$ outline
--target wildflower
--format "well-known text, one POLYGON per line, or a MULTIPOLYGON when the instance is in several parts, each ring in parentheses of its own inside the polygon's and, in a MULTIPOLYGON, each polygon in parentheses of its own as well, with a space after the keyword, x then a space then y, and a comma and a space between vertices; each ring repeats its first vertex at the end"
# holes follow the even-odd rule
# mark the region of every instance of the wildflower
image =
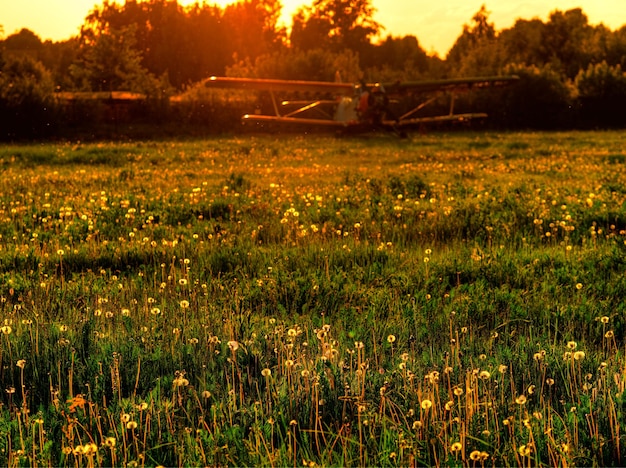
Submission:
POLYGON ((577 283, 575 287, 576 287, 577 290, 581 290, 583 288, 583 284, 581 283, 577 283))
POLYGON ((289 337, 293 337, 292 338, 297 336, 297 330, 293 328, 290 328, 287 333, 289 337))
POLYGON ((481 378, 483 380, 487 380, 489 379, 491 375, 490 372, 486 371, 487 370, 482 370, 479 374, 479 378, 481 378))
POLYGON ((130 415, 126 413, 123 413, 121 416, 121 421, 124 423, 128 423, 130 420, 130 415))
POLYGON ((387 341, 388 343, 393 344, 396 340, 396 339, 395 335, 391 334, 389 336, 388 334, 387 341))
POLYGON ((187 300, 184 300, 180 301, 180 307, 183 309, 185 309, 189 307, 189 302, 187 300))
POLYGON ((508 366, 500 364, 498 368, 499 373, 503 374, 508 370, 508 366))
POLYGON ((604 316, 600 318, 601 323, 606 324, 609 322, 609 318, 608 316, 604 316))
POLYGON ((287 369, 289 369, 294 366, 294 361, 290 359, 287 359, 284 364, 287 369))
POLYGON ((481 451, 475 450, 471 452, 469 456, 472 461, 476 461, 480 460, 480 452, 481 451))
POLYGON ((585 352, 583 351, 576 351, 573 355, 574 360, 580 360, 584 359, 585 356, 585 352))
POLYGON ((547 378, 546 380, 546 384, 550 386, 554 385, 555 382, 554 379, 551 378, 547 378))
POLYGON ((261 372, 262 376, 267 378, 267 377, 271 376, 271 370, 268 368, 264 368, 261 372))
POLYGON ((108 437, 104 439, 104 444, 105 446, 110 448, 114 448, 117 442, 115 439, 115 437, 108 437))
POLYGON ((529 387, 527 389, 527 393, 529 394, 533 394, 535 390, 535 385, 529 385, 529 387))
POLYGON ((16 364, 18 368, 24 369, 24 368, 26 364, 26 360, 23 359, 19 359, 16 364))
POLYGON ((521 445, 518 450, 518 452, 521 456, 526 457, 530 455, 531 451, 531 447, 528 445, 521 445))
POLYGON ((462 388, 460 387, 456 387, 453 391, 453 393, 457 396, 461 396, 464 392, 462 388))
POLYGON ((451 445, 450 450, 452 452, 457 452, 461 450, 462 448, 462 444, 459 442, 455 442, 451 445))
POLYGON ((130 421, 126 423, 126 428, 130 430, 132 430, 136 429, 138 425, 136 421, 130 421))
POLYGON ((567 348, 571 350, 572 350, 576 349, 577 345, 578 344, 574 341, 569 341, 567 344, 567 348))
POLYGON ((520 395, 515 399, 516 403, 520 405, 524 405, 527 401, 527 400, 526 396, 522 395, 520 395))
POLYGON ((186 286, 188 282, 187 279, 183 278, 179 279, 179 285, 184 286, 186 286))
POLYGON ((205 399, 207 399, 211 397, 211 392, 207 390, 204 390, 202 393, 202 397, 205 399))
POLYGON ((451 400, 446 402, 444 407, 446 411, 450 411, 454 405, 454 402, 451 400))
POLYGON ((237 341, 233 340, 229 341, 228 340, 227 344, 229 348, 233 353, 237 351, 239 347, 239 343, 237 341))
POLYGON ((423 410, 427 410, 431 408, 432 407, 432 403, 430 400, 426 399, 421 402, 421 406, 423 410))
POLYGON ((608 339, 613 338, 614 334, 615 333, 611 330, 610 330, 605 333, 604 337, 608 339))
POLYGON ((160 314, 161 312, 161 310, 157 307, 153 307, 152 309, 151 307, 150 313, 155 316, 160 314))
POLYGON ((358 349, 363 349, 364 347, 364 343, 359 341, 355 342, 355 348, 358 349))

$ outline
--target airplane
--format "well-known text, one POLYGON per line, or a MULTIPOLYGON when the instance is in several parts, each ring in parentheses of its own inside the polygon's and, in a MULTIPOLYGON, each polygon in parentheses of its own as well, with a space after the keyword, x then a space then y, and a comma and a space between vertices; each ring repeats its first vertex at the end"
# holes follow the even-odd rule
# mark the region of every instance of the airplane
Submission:
POLYGON ((499 76, 382 83, 359 83, 355 84, 335 82, 247 78, 213 76, 205 81, 206 87, 269 92, 274 114, 264 114, 260 112, 242 115, 242 122, 263 124, 272 123, 284 125, 292 124, 322 127, 330 129, 361 132, 382 129, 391 131, 404 136, 402 129, 427 124, 446 122, 463 122, 475 119, 483 119, 487 117, 487 113, 454 113, 455 94, 472 90, 509 85, 518 80, 518 76, 499 76), (447 95, 449 99, 448 113, 440 115, 419 115, 421 110, 438 100, 441 95, 447 95), (418 103, 414 102, 397 117, 389 105, 414 94, 427 95, 425 99, 418 103), (281 100, 277 99, 282 92, 288 95, 303 93, 307 96, 317 96, 313 99, 281 100))

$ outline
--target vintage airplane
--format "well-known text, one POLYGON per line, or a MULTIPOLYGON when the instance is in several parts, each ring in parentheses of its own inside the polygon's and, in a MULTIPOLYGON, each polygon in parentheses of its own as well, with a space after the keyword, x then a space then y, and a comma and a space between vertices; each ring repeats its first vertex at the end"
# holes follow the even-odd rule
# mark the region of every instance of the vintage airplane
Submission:
POLYGON ((455 94, 478 89, 508 85, 518 80, 518 76, 501 76, 405 82, 381 83, 366 83, 354 84, 333 82, 221 77, 214 76, 205 81, 206 86, 213 88, 225 88, 255 91, 265 91, 269 93, 274 114, 247 114, 242 117, 242 122, 289 124, 316 126, 349 131, 366 131, 380 129, 401 133, 403 128, 418 126, 431 123, 468 121, 487 117, 486 113, 454 113, 455 94), (442 94, 449 96, 448 114, 439 115, 420 115, 420 111, 440 98, 442 94), (424 100, 412 103, 409 109, 405 109, 397 117, 389 104, 416 94, 427 96, 424 100), (307 96, 316 96, 312 99, 279 100, 280 93, 291 95, 305 94, 307 96))

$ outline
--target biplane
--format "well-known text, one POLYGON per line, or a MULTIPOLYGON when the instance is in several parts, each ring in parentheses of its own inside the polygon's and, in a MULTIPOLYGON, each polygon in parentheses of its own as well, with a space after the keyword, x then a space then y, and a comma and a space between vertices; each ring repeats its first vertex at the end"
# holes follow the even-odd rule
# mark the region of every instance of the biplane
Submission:
POLYGON ((340 130, 366 131, 382 129, 400 133, 406 128, 441 122, 460 122, 486 118, 487 113, 457 113, 454 108, 456 95, 474 90, 508 85, 518 80, 518 76, 499 76, 401 82, 352 84, 336 82, 220 77, 212 76, 205 83, 208 87, 268 92, 273 113, 258 112, 241 116, 243 123, 277 124, 314 126, 340 130), (424 108, 441 99, 442 95, 448 98, 447 113, 424 115, 424 108), (399 113, 390 105, 411 97, 410 106, 399 113), (282 99, 286 94, 290 99, 282 99), (416 100, 415 95, 423 98, 416 100), (306 99, 298 99, 302 95, 306 99))

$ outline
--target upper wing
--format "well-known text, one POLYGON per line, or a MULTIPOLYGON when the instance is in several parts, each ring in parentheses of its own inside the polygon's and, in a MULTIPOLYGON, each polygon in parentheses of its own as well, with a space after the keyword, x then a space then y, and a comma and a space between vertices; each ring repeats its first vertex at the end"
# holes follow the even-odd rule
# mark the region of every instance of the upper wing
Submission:
POLYGON ((465 91, 488 87, 503 86, 511 84, 520 79, 516 76, 494 76, 492 77, 462 78, 435 80, 404 82, 397 82, 381 83, 388 95, 389 94, 408 92, 423 92, 446 91, 465 91))
POLYGON ((210 87, 249 90, 274 91, 292 91, 322 93, 331 93, 337 95, 345 95, 350 96, 354 94, 354 85, 346 83, 339 83, 316 81, 265 79, 222 77, 216 77, 214 76, 205 81, 206 86, 210 87))

